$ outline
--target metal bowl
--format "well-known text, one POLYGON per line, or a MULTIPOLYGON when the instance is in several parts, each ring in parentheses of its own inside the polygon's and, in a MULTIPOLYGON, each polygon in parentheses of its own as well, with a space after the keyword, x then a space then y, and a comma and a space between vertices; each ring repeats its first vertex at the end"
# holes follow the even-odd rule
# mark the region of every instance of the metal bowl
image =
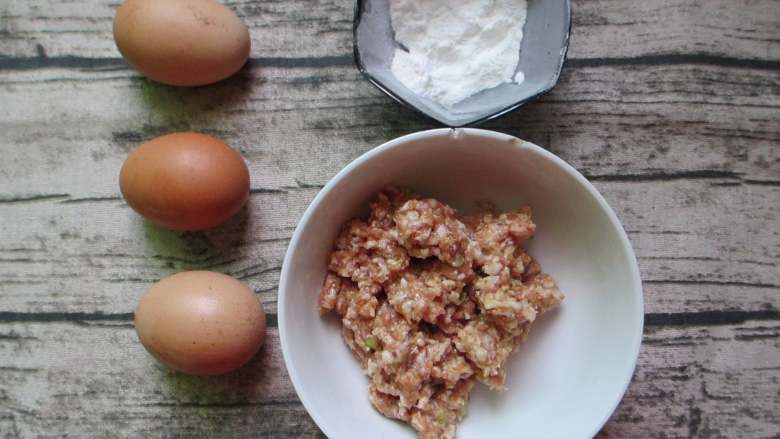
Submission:
POLYGON ((505 83, 472 96, 449 109, 427 98, 418 95, 404 86, 391 72, 391 63, 397 46, 391 24, 388 0, 357 0, 353 28, 354 54, 356 64, 361 73, 378 88, 395 100, 449 127, 473 126, 509 113, 551 90, 557 82, 566 57, 571 23, 570 0, 532 0, 528 2, 527 19, 525 24, 518 69, 524 73, 525 79, 521 84, 505 83))

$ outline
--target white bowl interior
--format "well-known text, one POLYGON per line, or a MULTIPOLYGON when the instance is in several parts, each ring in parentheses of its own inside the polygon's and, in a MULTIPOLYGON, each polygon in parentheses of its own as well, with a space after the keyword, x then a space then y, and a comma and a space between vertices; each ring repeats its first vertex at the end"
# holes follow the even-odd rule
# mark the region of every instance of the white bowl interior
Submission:
POLYGON ((372 408, 367 396, 367 380, 341 338, 338 318, 318 315, 317 299, 326 271, 326 257, 343 222, 365 211, 366 204, 385 185, 393 183, 439 199, 461 209, 474 209, 477 200, 491 200, 504 210, 530 204, 538 233, 528 246, 529 251, 558 282, 566 297, 561 307, 535 322, 528 340, 510 360, 507 369, 507 392, 496 393, 478 384, 469 404, 469 413, 458 429, 457 438, 590 437, 602 426, 621 398, 633 372, 641 338, 643 314, 641 285, 634 254, 616 217, 596 190, 571 167, 539 147, 499 133, 470 129, 439 129, 406 136, 372 150, 348 166, 325 187, 309 207, 297 229, 285 259, 279 294, 279 321, 282 345, 288 371, 299 395, 312 417, 330 438, 417 437, 411 428, 383 417, 372 408))

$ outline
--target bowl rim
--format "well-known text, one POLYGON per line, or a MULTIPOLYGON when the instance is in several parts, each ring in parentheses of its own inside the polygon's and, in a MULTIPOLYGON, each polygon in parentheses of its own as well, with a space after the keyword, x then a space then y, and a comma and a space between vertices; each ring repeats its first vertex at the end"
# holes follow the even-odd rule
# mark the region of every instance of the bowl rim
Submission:
MULTIPOLYGON (((608 421, 625 395, 636 369, 641 345, 644 326, 644 303, 641 279, 636 256, 625 231, 615 213, 595 187, 579 172, 565 161, 542 147, 507 134, 478 128, 438 128, 411 133, 388 141, 364 153, 352 161, 329 180, 313 199, 298 222, 285 254, 281 271, 277 299, 277 320, 281 348, 286 369, 297 395, 307 412, 326 436, 335 439, 330 430, 328 421, 316 411, 296 372, 296 368, 292 362, 290 350, 285 329, 287 325, 286 312, 287 280, 294 250, 298 245, 301 237, 313 214, 320 206, 324 198, 340 182, 351 174, 353 170, 386 151, 403 145, 410 142, 444 136, 457 136, 459 131, 469 136, 484 137, 502 141, 518 141, 552 162, 578 181, 598 203, 606 214, 630 260, 630 275, 632 286, 632 293, 638 296, 637 305, 633 312, 637 315, 632 342, 632 354, 633 364, 630 371, 625 377, 620 392, 616 394, 601 418, 584 437, 594 437, 608 421)), ((516 147, 520 147, 518 143, 512 143, 516 147)))
POLYGON ((470 119, 460 125, 452 125, 449 121, 438 118, 420 109, 397 94, 366 70, 357 43, 357 31, 361 21, 363 10, 363 2, 369 0, 356 0, 354 11, 352 32, 353 38, 353 58, 356 66, 361 75, 382 92, 400 104, 416 113, 445 126, 453 128, 470 127, 475 127, 484 123, 490 121, 517 110, 530 102, 539 98, 550 92, 557 84, 565 64, 566 64, 572 25, 571 0, 564 0, 566 29, 557 67, 544 87, 537 92, 504 108, 480 117, 470 119))

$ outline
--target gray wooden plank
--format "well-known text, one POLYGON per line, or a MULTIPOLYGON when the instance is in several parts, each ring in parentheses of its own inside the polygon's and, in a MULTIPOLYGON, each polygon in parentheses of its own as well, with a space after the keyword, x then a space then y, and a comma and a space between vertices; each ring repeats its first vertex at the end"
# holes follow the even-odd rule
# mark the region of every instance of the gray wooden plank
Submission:
POLYGON ((588 1, 573 0, 572 5, 573 10, 572 51, 574 57, 592 58, 597 57, 633 57, 645 55, 681 54, 710 55, 741 59, 757 59, 777 61, 780 57, 780 42, 777 38, 777 29, 780 24, 780 6, 774 1, 749 1, 661 0, 628 2, 620 0, 588 1))
MULTIPOLYGON (((387 99, 359 77, 352 67, 302 68, 266 68, 254 66, 230 81, 201 89, 176 89, 126 77, 130 72, 78 72, 56 69, 39 72, 0 72, 0 97, 9 104, 0 111, 0 126, 8 135, 2 151, 25 160, 45 152, 54 160, 72 163, 85 153, 67 143, 82 145, 106 170, 120 162, 127 151, 149 137, 171 130, 194 129, 215 132, 243 151, 254 167, 267 162, 256 174, 262 187, 276 188, 300 182, 322 185, 339 166, 375 145, 396 136, 433 125, 387 99), (327 161, 321 166, 291 166, 306 160, 327 161)), ((593 178, 604 180, 629 179, 636 174, 645 179, 699 177, 757 184, 777 184, 780 173, 780 153, 776 147, 780 139, 780 123, 775 116, 780 106, 780 72, 708 67, 672 66, 659 69, 641 69, 620 67, 580 68, 566 70, 558 87, 539 102, 485 127, 506 131, 545 146, 593 178)), ((72 167, 46 165, 30 184, 49 187, 72 167)), ((0 178, 18 178, 28 170, 16 166, 0 178)), ((42 192, 35 186, 26 186, 31 195, 42 192)))
POLYGON ((218 377, 196 378, 173 372, 154 361, 138 342, 131 323, 96 321, 83 321, 78 324, 70 323, 31 324, 27 323, 0 324, 0 437, 239 437, 317 437, 319 432, 298 400, 284 368, 276 328, 269 328, 265 345, 253 360, 237 372, 218 377))
MULTIPOLYGON (((293 0, 281 2, 229 1, 251 28, 254 49, 248 66, 237 76, 212 87, 175 89, 146 82, 124 65, 111 39, 111 19, 118 2, 31 0, 0 5, 0 243, 0 437, 115 437, 138 436, 191 437, 322 437, 295 397, 281 361, 275 324, 276 292, 281 261, 294 225, 320 186, 351 159, 389 138, 434 126, 385 98, 357 75, 351 63, 351 2, 293 0), (255 290, 269 312, 270 331, 266 350, 238 375, 203 381, 175 375, 156 365, 135 340, 131 313, 142 290, 162 275, 189 268, 211 268, 241 277, 255 290), (143 223, 118 197, 115 177, 128 150, 163 131, 200 129, 220 136, 240 150, 252 169, 253 193, 248 208, 226 226, 205 233, 174 234, 143 223)), ((545 98, 518 112, 486 125, 547 147, 588 175, 618 213, 636 250, 645 288, 647 329, 635 379, 619 408, 599 437, 699 438, 780 436, 780 313, 777 306, 780 233, 777 229, 780 200, 780 5, 777 1, 575 0, 570 60, 557 88, 545 98)))
MULTIPOLYGON (((676 55, 678 61, 720 63, 745 59, 780 61, 780 48, 776 30, 780 24, 780 8, 774 0, 756 0, 748 2, 736 2, 728 0, 661 0, 642 2, 627 2, 620 0, 575 1, 573 5, 573 29, 570 54, 573 59, 633 58, 644 57, 659 60, 658 55, 676 55)), ((24 2, 5 2, 0 8, 0 54, 12 57, 36 57, 43 53, 52 58, 82 57, 91 58, 117 58, 119 54, 114 46, 111 31, 111 21, 118 2, 105 0, 98 2, 83 0, 64 2, 36 0, 24 2)), ((316 2, 304 0, 258 2, 244 0, 226 2, 246 23, 252 35, 253 44, 252 55, 256 57, 280 57, 285 58, 328 57, 351 54, 351 31, 354 1, 321 0, 316 2)))
POLYGON ((737 326, 718 326, 702 328, 652 328, 645 334, 638 368, 624 400, 598 438, 646 437, 651 438, 771 438, 780 434, 780 422, 776 410, 780 403, 780 327, 775 320, 766 322, 752 322, 737 326))
MULTIPOLYGON (((133 311, 138 295, 159 277, 184 269, 212 269, 226 272, 247 282, 258 293, 271 313, 276 309, 276 289, 286 245, 296 223, 318 188, 294 189, 288 191, 252 194, 247 210, 224 227, 203 233, 179 234, 147 224, 120 200, 69 202, 65 199, 0 204, 0 217, 18 219, 0 225, 0 284, 4 289, 3 311, 26 312, 88 312, 125 313, 133 311)), ((777 270, 779 243, 776 226, 780 188, 770 186, 759 191, 732 186, 709 186, 708 181, 690 180, 682 182, 613 182, 597 184, 624 222, 637 252, 646 290, 647 312, 691 312, 724 309, 754 310, 775 309, 778 291, 777 270), (724 205, 731 206, 728 217, 721 214, 724 205), (665 211, 666 219, 660 223, 655 215, 665 211), (706 202, 689 203, 704 197, 706 202)))
MULTIPOLYGON (((0 140, 0 152, 7 164, 0 173, 0 214, 17 220, 0 225, 0 280, 6 292, 5 311, 131 313, 139 293, 154 280, 176 270, 199 268, 219 269, 244 278, 259 293, 270 312, 275 310, 275 291, 285 246, 299 217, 320 186, 354 157, 389 138, 431 125, 381 96, 349 67, 296 68, 252 66, 235 79, 204 89, 174 89, 150 83, 127 71, 82 71, 67 69, 1 72, 0 100, 9 104, 0 109, 0 128, 8 134, 0 140), (163 132, 183 129, 205 130, 224 138, 243 153, 252 171, 254 193, 245 214, 226 227, 203 234, 177 235, 144 224, 118 197, 116 177, 127 152, 141 142, 163 132)), ((649 70, 605 66, 571 68, 553 93, 528 108, 488 126, 544 145, 592 178, 623 221, 637 251, 647 292, 647 312, 699 312, 723 309, 750 311, 776 309, 778 249, 780 242, 775 226, 780 202, 780 123, 774 115, 780 103, 780 72, 708 67, 672 66, 649 70)))
MULTIPOLYGON (((79 323, 0 323, 0 425, 21 437, 43 437, 66 435, 82 437, 122 437, 148 435, 167 437, 318 437, 318 431, 299 404, 283 367, 276 330, 271 327, 266 347, 249 365, 235 374, 205 379, 188 377, 166 370, 143 351, 130 324, 89 320, 79 323)), ((600 437, 682 438, 687 437, 767 437, 780 433, 776 408, 780 402, 780 325, 780 320, 705 327, 659 327, 647 329, 637 371, 626 396, 600 437)))

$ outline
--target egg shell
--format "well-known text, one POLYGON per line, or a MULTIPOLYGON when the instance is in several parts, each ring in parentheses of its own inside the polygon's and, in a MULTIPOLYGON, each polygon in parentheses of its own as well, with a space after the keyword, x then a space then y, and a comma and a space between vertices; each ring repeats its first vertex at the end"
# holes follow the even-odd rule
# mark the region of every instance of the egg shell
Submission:
POLYGON ((252 291, 244 283, 224 274, 207 271, 191 271, 180 273, 161 279, 144 293, 135 312, 135 324, 138 337, 146 349, 162 363, 176 370, 189 374, 203 376, 227 373, 242 366, 254 356, 262 345, 265 336, 266 320, 262 306, 252 291))
POLYGON ((217 82, 237 72, 245 63, 250 53, 251 43, 247 27, 234 12, 222 4, 214 0, 126 0, 119 7, 114 18, 113 31, 116 45, 128 64, 152 80, 171 85, 184 86, 197 86, 217 82))
POLYGON ((143 144, 129 154, 121 169, 119 181, 122 194, 129 205, 146 218, 164 227, 176 230, 201 230, 213 227, 224 222, 240 210, 249 197, 250 178, 248 168, 239 154, 220 140, 208 135, 190 132, 183 132, 161 136, 143 144))

